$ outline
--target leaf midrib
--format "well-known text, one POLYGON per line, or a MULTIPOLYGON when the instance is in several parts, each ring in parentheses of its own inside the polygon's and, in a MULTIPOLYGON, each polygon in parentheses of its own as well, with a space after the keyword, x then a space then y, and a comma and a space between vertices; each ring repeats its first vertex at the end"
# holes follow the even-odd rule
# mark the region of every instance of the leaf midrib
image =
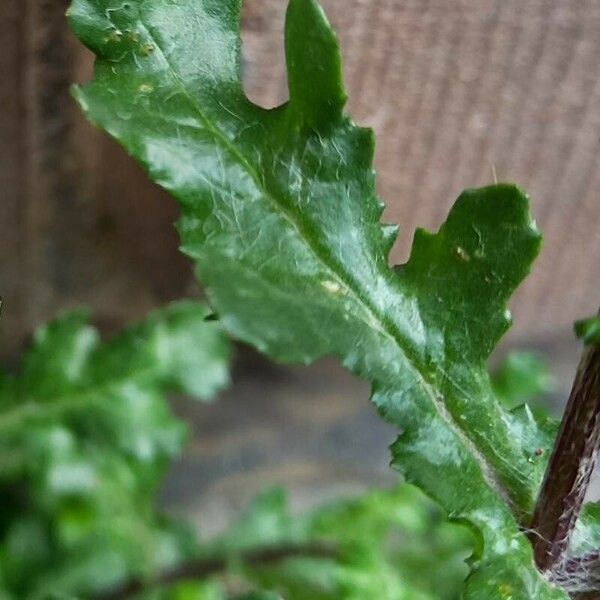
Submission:
MULTIPOLYGON (((479 449, 467 430, 451 413, 433 384, 420 369, 417 358, 405 349, 404 345, 411 346, 392 321, 381 314, 368 300, 368 290, 363 290, 361 284, 346 271, 341 263, 328 253, 327 248, 311 237, 292 212, 283 205, 267 187, 252 164, 206 115, 198 103, 188 91, 186 86, 149 27, 143 22, 141 14, 138 21, 166 66, 173 80, 204 126, 225 149, 233 155, 251 178, 257 188, 297 233, 310 250, 318 262, 322 264, 335 280, 346 289, 350 291, 356 303, 373 318, 373 322, 377 323, 381 333, 391 339, 394 344, 412 367, 439 416, 457 436, 480 467, 483 478, 492 490, 510 506, 513 504, 510 493, 498 478, 493 466, 479 449)), ((454 388, 454 381, 450 381, 454 388)))

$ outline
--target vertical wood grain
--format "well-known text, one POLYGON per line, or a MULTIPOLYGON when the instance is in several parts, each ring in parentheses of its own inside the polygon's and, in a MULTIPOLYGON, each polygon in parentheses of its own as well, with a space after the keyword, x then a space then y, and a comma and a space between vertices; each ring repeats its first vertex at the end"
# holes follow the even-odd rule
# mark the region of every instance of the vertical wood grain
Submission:
POLYGON ((2 199, 0 210, 0 292, 4 300, 0 347, 0 354, 11 356, 35 327, 62 310, 77 305, 90 305, 97 320, 112 328, 166 301, 187 294, 191 278, 189 262, 178 253, 178 240, 172 226, 177 214, 173 201, 149 182, 138 167, 112 142, 85 121, 70 95, 71 83, 90 78, 92 57, 70 34, 65 17, 68 0, 5 0, 0 16, 1 105, 0 124, 0 180, 2 199))
POLYGON ((22 269, 24 241, 22 237, 23 209, 23 188, 24 172, 23 163, 25 152, 22 114, 23 110, 20 100, 21 78, 21 58, 23 54, 23 24, 20 18, 18 1, 10 0, 3 5, 0 21, 0 127, 0 296, 3 300, 2 317, 0 321, 0 331, 8 346, 24 330, 24 307, 20 305, 21 290, 24 286, 22 269))

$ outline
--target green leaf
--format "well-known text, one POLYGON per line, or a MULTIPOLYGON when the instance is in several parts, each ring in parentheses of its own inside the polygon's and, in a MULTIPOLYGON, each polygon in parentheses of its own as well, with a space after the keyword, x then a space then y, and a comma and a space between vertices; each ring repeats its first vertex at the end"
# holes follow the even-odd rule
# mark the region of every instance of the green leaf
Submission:
POLYGON ((580 321, 575 324, 575 330, 578 337, 583 340, 584 343, 588 345, 596 344, 600 344, 600 317, 596 316, 588 319, 580 321))
POLYGON ((25 356, 22 370, 0 393, 0 582, 14 597, 23 598, 91 594, 133 577, 144 578, 180 562, 197 550, 194 535, 187 527, 163 515, 155 509, 156 494, 171 460, 179 454, 186 436, 186 427, 174 418, 164 396, 168 392, 183 392, 208 400, 228 382, 229 345, 217 321, 207 321, 208 307, 192 302, 180 302, 152 314, 146 320, 103 344, 82 310, 68 313, 36 332, 32 349, 25 356))
POLYGON ((24 394, 42 396, 46 403, 64 394, 66 390, 97 386, 113 385, 117 382, 133 379, 166 386, 173 390, 208 400, 228 382, 227 361, 230 349, 217 324, 210 324, 206 320, 210 313, 208 308, 193 302, 184 301, 152 314, 143 322, 105 344, 100 344, 98 332, 87 324, 88 315, 81 311, 70 312, 36 332, 33 349, 26 355, 22 382, 24 394))
POLYGON ((403 600, 456 600, 467 571, 464 561, 471 551, 472 540, 466 528, 448 524, 442 511, 411 486, 401 485, 394 489, 371 492, 359 498, 335 502, 316 509, 304 516, 291 517, 285 493, 278 489, 268 490, 261 494, 225 535, 204 545, 205 557, 229 558, 231 574, 265 589, 276 590, 287 600, 403 600), (309 550, 261 564, 252 564, 243 559, 259 549, 287 547, 309 550), (331 555, 317 555, 315 548, 328 548, 331 555))
POLYGON ((230 600, 230 598, 223 588, 223 586, 217 582, 186 581, 162 589, 149 591, 138 596, 142 600, 230 600))
POLYGON ((508 409, 527 403, 538 403, 541 398, 556 390, 556 381, 545 362, 536 354, 525 351, 514 351, 509 353, 492 375, 492 383, 495 394, 508 409))
POLYGON ((347 99, 343 84, 341 59, 338 50, 338 40, 329 26, 320 6, 314 2, 292 1, 288 10, 285 42, 290 92, 290 104, 288 110, 298 124, 303 127, 327 128, 340 114, 347 99), (310 85, 305 84, 310 80, 310 85))
POLYGON ((279 594, 271 592, 263 591, 252 591, 254 592, 237 597, 237 600, 283 600, 279 594))
POLYGON ((181 583, 135 596, 141 600, 283 600, 279 594, 268 591, 255 590, 249 593, 238 594, 230 593, 226 590, 224 585, 218 582, 192 581, 181 583))
POLYGON ((505 305, 539 251, 540 237, 529 215, 527 197, 515 186, 503 184, 463 193, 437 234, 417 231, 409 263, 394 270, 388 267, 388 255, 397 230, 380 224, 382 205, 376 196, 372 163, 374 143, 372 132, 355 126, 343 113, 344 94, 337 41, 315 0, 291 0, 285 25, 290 102, 270 111, 251 104, 243 92, 240 76, 239 0, 75 0, 68 14, 76 35, 98 55, 93 82, 74 94, 90 120, 106 130, 146 167, 152 178, 175 196, 184 213, 179 223, 184 251, 195 260, 200 278, 227 331, 280 361, 307 363, 325 355, 335 355, 356 374, 373 383, 373 401, 382 415, 403 432, 393 447, 394 465, 411 481, 439 502, 453 519, 470 523, 481 535, 473 572, 464 592, 465 598, 564 598, 533 569, 530 546, 518 526, 528 523, 547 458, 526 451, 517 436, 523 424, 497 403, 484 362, 510 323, 505 305))

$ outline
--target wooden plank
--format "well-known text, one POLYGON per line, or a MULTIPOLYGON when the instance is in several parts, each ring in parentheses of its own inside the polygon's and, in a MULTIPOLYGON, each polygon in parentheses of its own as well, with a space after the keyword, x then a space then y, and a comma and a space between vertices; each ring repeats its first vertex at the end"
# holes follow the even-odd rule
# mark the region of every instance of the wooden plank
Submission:
POLYGON ((64 298, 77 283, 78 274, 76 258, 85 242, 85 224, 90 215, 81 202, 85 171, 82 157, 76 153, 72 139, 76 109, 69 97, 69 88, 74 73, 75 55, 73 42, 66 33, 64 15, 67 5, 66 0, 29 0, 25 3, 26 52, 22 66, 25 78, 23 97, 26 109, 25 126, 27 145, 24 210, 27 251, 25 264, 26 288, 23 300, 31 323, 39 322, 59 304, 58 296, 64 298))
POLYGON ((23 161, 25 152, 22 125, 23 121, 20 91, 21 83, 20 58, 23 52, 22 43, 23 38, 19 11, 20 5, 19 0, 5 0, 0 21, 0 98, 0 296, 3 300, 2 317, 0 321, 0 332, 4 341, 2 346, 14 348, 15 340, 23 330, 23 308, 20 303, 22 284, 22 257, 24 242, 22 235, 22 183, 24 179, 23 161))
POLYGON ((97 319, 111 328, 171 299, 185 295, 191 281, 189 262, 178 253, 178 239, 171 225, 176 217, 175 203, 148 181, 138 168, 118 147, 86 122, 68 92, 73 81, 89 78, 92 59, 69 32, 64 15, 68 0, 7 0, 0 18, 2 75, 0 129, 0 180, 5 198, 0 207, 0 251, 3 257, 0 284, 4 300, 2 354, 11 356, 35 327, 65 308, 83 304, 91 306, 97 319))

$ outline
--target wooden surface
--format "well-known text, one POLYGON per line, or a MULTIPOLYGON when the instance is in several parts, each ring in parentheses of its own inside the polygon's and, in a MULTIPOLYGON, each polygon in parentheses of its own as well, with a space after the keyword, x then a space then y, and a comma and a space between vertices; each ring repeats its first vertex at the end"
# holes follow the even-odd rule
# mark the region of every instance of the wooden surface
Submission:
POLYGON ((169 300, 186 294, 192 284, 190 264, 178 253, 178 240, 172 225, 178 214, 169 196, 148 182, 142 171, 109 140, 86 123, 68 92, 73 81, 89 78, 92 58, 69 33, 64 16, 67 0, 3 0, 0 10, 0 292, 3 299, 0 354, 11 358, 36 326, 66 307, 83 304, 92 306, 97 320, 111 328, 169 300))
MULTIPOLYGON (((377 163, 380 193, 388 205, 387 220, 401 224, 403 234, 393 259, 404 260, 415 226, 437 227, 461 188, 492 182, 494 169, 499 179, 516 181, 532 194, 534 211, 547 240, 543 256, 514 306, 521 337, 566 332, 572 319, 596 310, 599 300, 600 218, 598 153, 600 142, 600 4, 594 0, 481 0, 324 0, 324 5, 341 36, 350 98, 349 109, 359 123, 373 126, 378 134, 377 163)), ((1 345, 4 356, 14 351, 35 325, 66 306, 83 303, 93 305, 100 320, 118 323, 191 289, 190 266, 177 252, 177 239, 171 227, 177 211, 165 194, 151 185, 122 152, 83 121, 68 94, 69 82, 89 78, 91 58, 71 37, 63 17, 67 0, 3 0, 0 16, 0 249, 0 289, 4 300, 1 345)), ((244 12, 245 78, 249 96, 267 107, 286 99, 282 41, 283 0, 247 0, 244 12)))

